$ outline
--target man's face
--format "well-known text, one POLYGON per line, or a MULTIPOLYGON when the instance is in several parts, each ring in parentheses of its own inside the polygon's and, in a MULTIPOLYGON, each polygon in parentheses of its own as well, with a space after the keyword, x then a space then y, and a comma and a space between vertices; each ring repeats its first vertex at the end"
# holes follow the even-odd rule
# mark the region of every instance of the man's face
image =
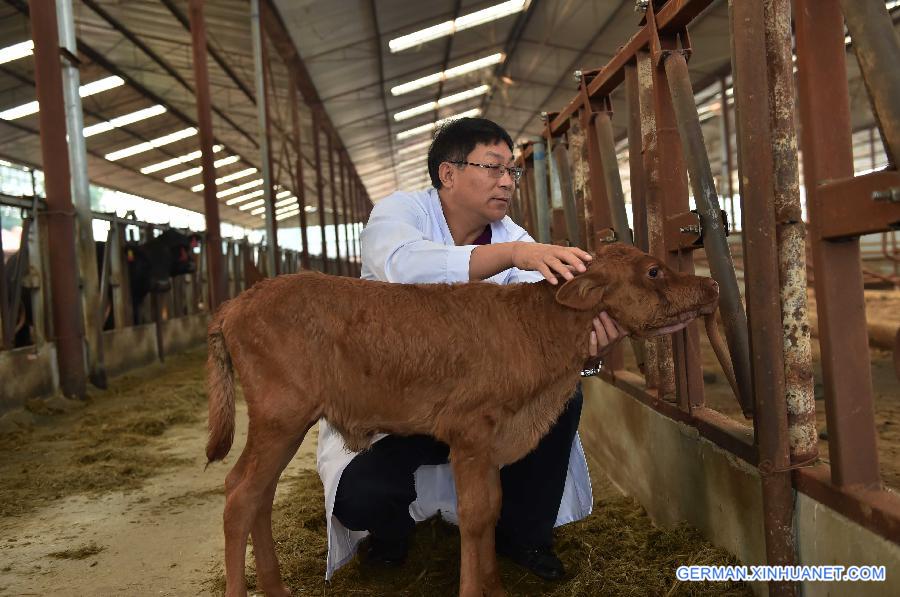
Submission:
MULTIPOLYGON (((457 205, 482 217, 489 222, 499 221, 507 214, 515 185, 512 177, 507 171, 499 178, 495 178, 496 171, 471 165, 455 166, 453 186, 450 190, 457 205)), ((512 153, 508 146, 502 142, 491 145, 478 144, 466 158, 467 162, 491 165, 501 164, 512 167, 514 162, 512 153)))

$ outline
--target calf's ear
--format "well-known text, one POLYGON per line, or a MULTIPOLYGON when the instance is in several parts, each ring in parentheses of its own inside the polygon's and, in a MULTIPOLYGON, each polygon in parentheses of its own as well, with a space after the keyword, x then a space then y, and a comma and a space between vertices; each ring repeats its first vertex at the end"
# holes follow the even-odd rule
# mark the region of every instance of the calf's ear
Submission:
POLYGON ((556 294, 556 301, 561 304, 568 307, 579 310, 587 310, 595 308, 602 302, 603 294, 603 281, 598 279, 594 276, 588 275, 580 275, 568 281, 561 286, 556 294))

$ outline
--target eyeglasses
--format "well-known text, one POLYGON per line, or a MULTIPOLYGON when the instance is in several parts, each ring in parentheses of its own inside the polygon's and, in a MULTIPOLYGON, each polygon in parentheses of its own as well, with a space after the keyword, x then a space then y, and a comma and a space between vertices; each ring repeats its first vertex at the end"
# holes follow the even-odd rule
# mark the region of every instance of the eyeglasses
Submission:
POLYGON ((452 161, 448 163, 459 165, 469 165, 479 167, 488 171, 489 175, 493 178, 498 179, 502 178, 505 173, 509 173, 514 183, 518 183, 523 173, 523 168, 506 166, 502 164, 489 164, 475 163, 464 161, 452 161))

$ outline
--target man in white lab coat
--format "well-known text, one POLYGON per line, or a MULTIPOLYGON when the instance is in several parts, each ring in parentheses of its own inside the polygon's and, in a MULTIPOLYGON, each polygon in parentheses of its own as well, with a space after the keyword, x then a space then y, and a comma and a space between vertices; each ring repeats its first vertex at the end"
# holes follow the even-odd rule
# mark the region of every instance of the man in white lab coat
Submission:
MULTIPOLYGON (((362 278, 399 283, 450 283, 482 280, 499 284, 572 279, 572 271, 583 271, 591 256, 581 249, 537 243, 506 215, 521 171, 513 166, 512 140, 503 128, 486 119, 462 118, 444 125, 436 134, 428 154, 427 164, 433 187, 419 192, 397 192, 377 203, 361 235, 362 278)), ((438 513, 456 523, 456 499, 451 470, 447 463, 448 447, 428 436, 379 436, 369 449, 361 453, 348 452, 339 433, 322 421, 320 425, 317 465, 325 490, 329 546, 325 579, 352 557, 360 540, 371 533, 367 557, 370 561, 388 565, 403 562, 414 523, 438 513)), ((544 579, 558 579, 564 575, 563 565, 552 550, 552 527, 583 518, 591 512, 592 498, 586 462, 577 433, 582 398, 579 387, 559 420, 531 454, 501 470, 503 501, 497 532, 497 550, 544 579)), ((601 355, 626 334, 606 313, 595 319, 590 335, 591 355, 601 355)))

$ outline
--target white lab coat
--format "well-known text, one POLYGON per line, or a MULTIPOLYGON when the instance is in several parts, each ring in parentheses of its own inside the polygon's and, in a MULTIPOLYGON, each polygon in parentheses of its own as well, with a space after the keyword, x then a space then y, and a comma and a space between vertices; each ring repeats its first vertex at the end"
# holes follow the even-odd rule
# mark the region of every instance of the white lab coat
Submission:
MULTIPOLYGON (((443 213, 437 191, 431 188, 417 192, 396 192, 376 204, 360 237, 362 260, 362 278, 399 283, 451 283, 468 281, 470 253, 479 245, 456 246, 443 213)), ((342 436, 322 419, 319 424, 317 467, 324 486, 328 537, 326 580, 353 557, 358 544, 368 533, 347 530, 333 515, 334 500, 342 472, 356 454, 346 449, 342 436)), ((410 506, 410 513, 417 523, 439 513, 447 520, 456 523, 456 495, 451 469, 446 465, 420 467, 415 474, 417 498, 410 506)), ((585 518, 592 510, 592 495, 587 465, 580 439, 577 434, 571 452, 565 488, 555 526, 585 518)), ((527 232, 507 217, 491 224, 491 243, 518 241, 534 242, 527 232)), ((486 280, 499 284, 540 281, 540 273, 510 268, 486 280)))

